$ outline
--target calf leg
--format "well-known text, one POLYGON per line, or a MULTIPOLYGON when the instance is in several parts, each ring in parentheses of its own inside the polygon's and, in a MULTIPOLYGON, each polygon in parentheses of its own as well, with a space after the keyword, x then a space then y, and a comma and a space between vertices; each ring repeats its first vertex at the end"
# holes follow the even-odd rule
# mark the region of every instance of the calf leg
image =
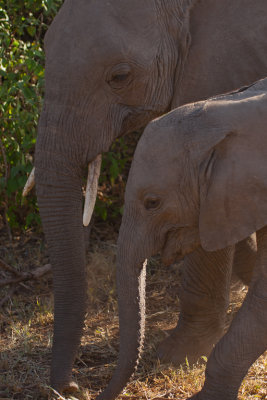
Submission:
POLYGON ((267 349, 267 228, 264 228, 257 232, 258 253, 255 271, 250 288, 243 304, 233 321, 228 332, 226 334, 215 347, 208 362, 206 372, 206 379, 203 389, 196 395, 191 400, 237 400, 238 390, 243 379, 252 363, 267 349))
POLYGON ((244 284, 249 285, 251 280, 254 268, 256 263, 257 251, 257 245, 256 234, 253 234, 246 239, 238 243, 235 247, 235 251, 233 265, 233 275, 237 276, 244 284))
POLYGON ((165 362, 170 362, 176 365, 182 364, 187 359, 190 364, 194 363, 202 356, 208 356, 211 352, 214 346, 224 333, 226 312, 229 300, 229 292, 233 258, 234 252, 234 247, 232 247, 214 252, 205 252, 200 246, 199 249, 185 258, 182 273, 181 287, 179 292, 179 296, 181 309, 179 320, 176 328, 172 331, 171 335, 160 344, 158 350, 158 354, 160 359, 165 362))

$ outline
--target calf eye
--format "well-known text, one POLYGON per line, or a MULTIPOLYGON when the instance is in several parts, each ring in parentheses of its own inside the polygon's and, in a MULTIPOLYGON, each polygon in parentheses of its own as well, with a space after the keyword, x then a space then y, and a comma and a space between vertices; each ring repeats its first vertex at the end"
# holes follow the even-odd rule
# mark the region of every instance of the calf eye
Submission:
POLYGON ((147 210, 156 209, 160 204, 160 200, 159 198, 155 198, 149 197, 144 200, 144 206, 147 210))

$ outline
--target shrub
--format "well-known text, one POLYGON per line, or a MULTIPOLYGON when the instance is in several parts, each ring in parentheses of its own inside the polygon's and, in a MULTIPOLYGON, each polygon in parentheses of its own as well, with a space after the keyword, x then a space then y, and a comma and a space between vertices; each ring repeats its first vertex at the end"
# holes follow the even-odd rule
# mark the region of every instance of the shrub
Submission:
POLYGON ((0 155, 0 203, 1 213, 11 228, 28 228, 31 224, 39 225, 39 217, 34 196, 30 196, 27 201, 22 201, 22 190, 29 172, 32 168, 37 123, 42 101, 44 78, 44 69, 43 38, 48 26, 61 4, 62 0, 0 0, 0 73, 1 77, 0 86, 0 96, 1 100, 0 107, 1 128, 0 155))
MULTIPOLYGON (((0 0, 0 99, 1 136, 0 145, 0 210, 7 225, 11 228, 26 229, 30 226, 39 227, 40 219, 35 197, 32 193, 26 200, 22 199, 22 191, 28 175, 32 168, 37 125, 42 102, 44 82, 44 64, 43 41, 46 30, 64 0, 0 0)), ((103 219, 118 215, 121 208, 121 196, 117 197, 117 188, 111 196, 112 187, 117 187, 120 180, 120 175, 127 161, 127 148, 122 138, 112 148, 121 148, 119 152, 111 151, 104 156, 100 184, 101 189, 96 206, 96 214, 103 219)))

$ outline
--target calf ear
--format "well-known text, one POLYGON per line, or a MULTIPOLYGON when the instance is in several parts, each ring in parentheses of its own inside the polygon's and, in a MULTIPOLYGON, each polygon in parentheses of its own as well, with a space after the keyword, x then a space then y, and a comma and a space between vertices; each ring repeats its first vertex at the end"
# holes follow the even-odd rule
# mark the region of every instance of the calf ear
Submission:
POLYGON ((267 224, 267 128, 259 120, 252 130, 246 129, 241 132, 236 131, 225 137, 220 143, 210 150, 209 156, 200 168, 200 209, 199 226, 201 245, 206 251, 214 251, 236 243, 253 233, 267 224))

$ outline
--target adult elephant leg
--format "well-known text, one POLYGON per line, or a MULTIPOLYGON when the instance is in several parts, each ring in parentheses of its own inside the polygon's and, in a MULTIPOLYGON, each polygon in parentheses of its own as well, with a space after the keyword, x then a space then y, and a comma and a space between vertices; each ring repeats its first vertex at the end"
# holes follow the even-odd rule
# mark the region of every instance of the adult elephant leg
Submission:
POLYGON ((176 365, 184 364, 186 357, 190 364, 194 363, 202 356, 209 356, 213 347, 218 341, 224 333, 226 312, 229 301, 229 293, 234 252, 234 247, 229 247, 225 249, 213 252, 205 252, 200 246, 197 251, 185 257, 182 272, 181 286, 179 292, 180 305, 181 309, 178 324, 169 337, 162 342, 159 347, 158 352, 160 359, 164 362, 170 362, 176 365))
POLYGON ((257 245, 256 234, 254 233, 246 239, 238 243, 235 247, 235 252, 233 264, 233 275, 238 277, 244 284, 249 285, 251 281, 253 273, 254 268, 256 263, 257 253, 257 245))
POLYGON ((266 227, 257 232, 258 252, 255 270, 249 290, 242 306, 233 321, 228 331, 215 347, 208 361, 204 386, 200 393, 192 397, 192 400, 237 400, 238 390, 249 368, 252 364, 267 348, 267 243, 267 229, 266 227))

